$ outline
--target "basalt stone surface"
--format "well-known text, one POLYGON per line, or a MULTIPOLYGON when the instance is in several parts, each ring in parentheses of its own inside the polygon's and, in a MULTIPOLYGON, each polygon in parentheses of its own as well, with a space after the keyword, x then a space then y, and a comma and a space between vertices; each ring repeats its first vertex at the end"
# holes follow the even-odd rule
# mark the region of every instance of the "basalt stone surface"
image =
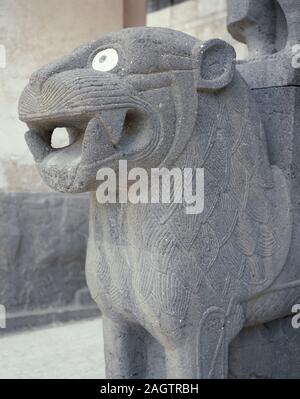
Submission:
POLYGON ((33 74, 20 99, 19 109, 20 119, 29 125, 26 140, 42 177, 51 188, 66 193, 91 191, 90 229, 86 265, 87 282, 92 295, 103 313, 107 377, 122 378, 160 377, 177 378, 227 378, 229 345, 244 328, 260 325, 290 314, 292 304, 299 299, 300 287, 294 280, 300 280, 300 270, 292 263, 286 263, 291 247, 293 230, 290 208, 290 187, 288 178, 279 166, 271 164, 265 130, 255 96, 236 68, 234 48, 220 39, 203 42, 177 31, 158 28, 132 28, 111 34, 82 46, 64 58, 46 66, 33 74), (109 167, 119 174, 119 160, 126 160, 129 168, 142 167, 149 175, 153 167, 205 169, 204 211, 187 215, 184 204, 116 203, 98 203, 96 193, 100 183, 96 177, 100 167, 109 167), (57 126, 65 126, 70 136, 71 146, 54 150, 51 146, 52 133, 57 126))
POLYGON ((258 379, 300 379, 300 329, 293 329, 290 316, 257 327, 244 329, 232 343, 230 347, 229 366, 229 378, 258 379))
POLYGON ((294 46, 300 44, 300 21, 299 0, 228 0, 228 30, 235 39, 243 43, 247 44, 249 52, 249 59, 239 63, 238 68, 248 83, 252 87, 267 87, 295 85, 300 85, 300 68, 293 67, 292 60, 295 55, 294 46))
MULTIPOLYGON (((300 9, 298 1, 280 0, 258 0, 242 1, 228 0, 229 6, 228 27, 231 34, 238 40, 247 44, 249 51, 249 60, 240 63, 237 67, 251 88, 257 102, 267 139, 270 163, 280 167, 287 179, 290 193, 291 213, 293 223, 291 244, 285 267, 286 273, 278 278, 278 294, 282 303, 286 301, 290 303, 290 310, 294 304, 300 303, 299 287, 300 229, 300 164, 299 160, 300 144, 300 97, 299 78, 300 68, 293 66, 293 46, 299 44, 300 40, 299 22, 300 18, 300 9), (284 284, 283 279, 290 282, 284 284)), ((299 330, 293 329, 289 318, 283 318, 263 326, 259 326, 242 332, 235 342, 239 342, 238 346, 232 345, 233 358, 238 361, 232 367, 234 376, 250 378, 299 378, 299 364, 300 360, 299 343, 299 330), (240 355, 248 360, 247 366, 239 359, 240 355)), ((271 297, 263 296, 261 304, 266 310, 270 305, 271 297)))
POLYGON ((6 307, 7 317, 6 329, 0 332, 4 333, 9 331, 57 321, 70 320, 96 314, 94 303, 87 294, 84 269, 88 231, 88 199, 85 195, 77 196, 63 196, 59 194, 0 193, 0 303, 6 307))

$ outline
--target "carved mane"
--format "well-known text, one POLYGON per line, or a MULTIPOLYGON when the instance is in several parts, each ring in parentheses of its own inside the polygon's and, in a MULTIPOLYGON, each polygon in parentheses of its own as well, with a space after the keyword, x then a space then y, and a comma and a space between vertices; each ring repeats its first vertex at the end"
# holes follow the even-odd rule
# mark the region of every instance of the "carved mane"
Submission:
MULTIPOLYGON (((204 212, 200 215, 181 217, 182 222, 187 224, 186 234, 180 233, 180 241, 187 251, 196 251, 201 271, 199 281, 204 278, 212 288, 223 296, 234 291, 240 300, 245 300, 262 291, 270 285, 282 270, 287 256, 290 237, 289 197, 285 179, 280 170, 269 163, 265 133, 255 101, 250 90, 237 72, 234 80, 226 89, 218 93, 199 93, 198 114, 193 136, 175 166, 194 164, 193 167, 203 167, 205 176, 204 201, 204 212)), ((171 231, 176 231, 176 211, 169 221, 171 231)))

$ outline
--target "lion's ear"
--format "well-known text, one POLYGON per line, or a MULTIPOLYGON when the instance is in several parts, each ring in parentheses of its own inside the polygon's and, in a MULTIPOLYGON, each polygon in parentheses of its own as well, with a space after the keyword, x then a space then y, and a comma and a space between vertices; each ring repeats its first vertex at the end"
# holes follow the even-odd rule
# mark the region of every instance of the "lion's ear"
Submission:
POLYGON ((235 69, 236 54, 234 48, 223 40, 213 39, 201 44, 197 44, 193 50, 193 58, 194 62, 196 87, 200 90, 218 90, 227 86, 232 80, 234 75, 235 69))

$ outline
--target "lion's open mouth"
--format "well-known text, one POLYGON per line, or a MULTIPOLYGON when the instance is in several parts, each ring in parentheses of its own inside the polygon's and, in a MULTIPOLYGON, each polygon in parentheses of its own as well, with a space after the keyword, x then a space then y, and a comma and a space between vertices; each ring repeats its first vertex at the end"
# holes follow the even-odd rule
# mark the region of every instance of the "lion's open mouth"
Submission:
POLYGON ((67 165, 71 168, 80 165, 88 165, 98 161, 104 160, 110 157, 120 149, 124 155, 129 155, 132 151, 137 152, 146 145, 152 135, 149 138, 150 121, 147 113, 140 109, 135 109, 122 108, 111 110, 105 110, 95 114, 86 115, 84 118, 82 116, 70 115, 62 117, 56 116, 31 119, 26 120, 29 130, 26 134, 26 140, 36 161, 44 167, 58 167, 67 165), (57 128, 64 128, 68 135, 69 140, 69 144, 61 148, 54 148, 52 140, 53 135, 57 128))

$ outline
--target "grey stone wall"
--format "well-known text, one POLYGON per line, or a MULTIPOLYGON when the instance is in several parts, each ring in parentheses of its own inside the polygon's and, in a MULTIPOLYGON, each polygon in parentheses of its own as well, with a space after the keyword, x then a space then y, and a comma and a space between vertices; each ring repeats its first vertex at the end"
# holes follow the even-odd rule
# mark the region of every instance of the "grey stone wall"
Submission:
POLYGON ((87 290, 85 279, 85 266, 86 244, 88 233, 88 215, 89 201, 86 195, 72 196, 48 193, 43 194, 17 193, 0 193, 0 303, 6 307, 7 317, 7 330, 0 330, 1 333, 16 329, 58 321, 64 321, 99 314, 87 290))
POLYGON ((291 317, 287 317, 252 328, 248 328, 243 330, 230 346, 229 367, 229 378, 264 379, 300 379, 300 329, 296 329, 292 328, 291 317))

